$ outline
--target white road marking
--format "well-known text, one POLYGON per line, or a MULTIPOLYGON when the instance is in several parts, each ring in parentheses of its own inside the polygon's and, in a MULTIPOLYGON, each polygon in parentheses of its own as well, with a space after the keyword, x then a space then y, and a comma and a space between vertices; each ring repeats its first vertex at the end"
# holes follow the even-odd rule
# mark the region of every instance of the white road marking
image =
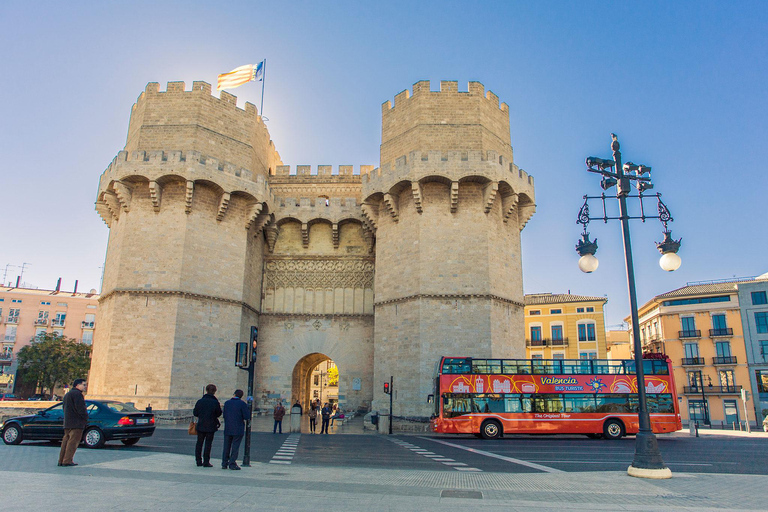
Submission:
POLYGON ((430 441, 484 456, 498 459, 550 473, 559 473, 563 471, 527 461, 504 456, 482 450, 466 447, 461 445, 427 437, 420 437, 420 439, 424 439, 430 441))

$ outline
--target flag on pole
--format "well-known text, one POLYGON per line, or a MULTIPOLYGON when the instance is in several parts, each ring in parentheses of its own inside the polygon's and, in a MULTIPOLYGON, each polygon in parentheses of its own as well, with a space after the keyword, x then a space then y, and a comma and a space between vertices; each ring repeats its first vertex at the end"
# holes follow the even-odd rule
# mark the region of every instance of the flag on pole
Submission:
POLYGON ((238 67, 230 72, 218 75, 218 83, 217 90, 220 90, 228 88, 234 88, 244 84, 250 81, 263 81, 264 61, 262 61, 257 64, 250 64, 238 67))

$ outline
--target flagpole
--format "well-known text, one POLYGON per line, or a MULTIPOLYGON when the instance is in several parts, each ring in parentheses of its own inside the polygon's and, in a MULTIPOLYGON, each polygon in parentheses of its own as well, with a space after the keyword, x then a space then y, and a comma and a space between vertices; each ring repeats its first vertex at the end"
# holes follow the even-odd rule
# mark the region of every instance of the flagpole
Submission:
POLYGON ((265 87, 266 69, 266 57, 264 60, 264 69, 262 75, 262 93, 260 110, 260 114, 263 119, 263 113, 263 107, 264 91, 265 87))

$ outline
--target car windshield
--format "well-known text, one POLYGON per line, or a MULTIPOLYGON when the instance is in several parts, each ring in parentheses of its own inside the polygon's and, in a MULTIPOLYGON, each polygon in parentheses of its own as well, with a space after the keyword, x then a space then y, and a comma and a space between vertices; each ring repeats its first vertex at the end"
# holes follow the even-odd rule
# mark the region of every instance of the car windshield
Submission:
POLYGON ((127 403, 115 402, 109 401, 111 402, 103 402, 109 409, 115 412, 139 412, 131 403, 127 403))

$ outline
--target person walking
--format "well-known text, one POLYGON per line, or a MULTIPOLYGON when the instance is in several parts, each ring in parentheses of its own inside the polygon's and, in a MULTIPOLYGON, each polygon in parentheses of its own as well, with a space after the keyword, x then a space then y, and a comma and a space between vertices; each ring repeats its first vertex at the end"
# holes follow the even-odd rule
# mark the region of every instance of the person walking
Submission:
POLYGON ((321 434, 328 434, 329 423, 330 419, 332 413, 328 403, 325 403, 321 411, 322 424, 321 427, 321 434))
POLYGON ((198 418, 197 427, 197 441, 195 449, 195 458, 197 466, 208 467, 214 467, 210 463, 211 448, 215 433, 220 426, 219 418, 222 414, 222 410, 219 402, 215 395, 217 388, 214 384, 208 384, 205 389, 206 393, 195 405, 193 415, 198 418))
POLYGON ((278 432, 282 435, 282 420, 286 412, 281 400, 278 401, 274 409, 273 415, 274 421, 273 434, 278 432))
POLYGON ((309 423, 310 433, 315 434, 316 432, 316 420, 318 412, 318 405, 314 402, 310 405, 310 409, 308 413, 309 419, 309 423))
POLYGON ((62 406, 64 415, 63 429, 64 427, 64 436, 62 440, 58 462, 58 466, 62 466, 69 467, 78 465, 73 460, 74 455, 82 438, 83 431, 87 425, 88 419, 88 414, 83 393, 86 386, 86 379, 75 379, 71 389, 64 397, 62 406))
POLYGON ((240 470, 241 468, 236 462, 239 451, 240 444, 245 432, 245 422, 247 421, 250 411, 248 406, 242 399, 244 392, 238 388, 234 393, 233 397, 225 402, 223 411, 224 421, 224 445, 221 465, 222 469, 240 470))

